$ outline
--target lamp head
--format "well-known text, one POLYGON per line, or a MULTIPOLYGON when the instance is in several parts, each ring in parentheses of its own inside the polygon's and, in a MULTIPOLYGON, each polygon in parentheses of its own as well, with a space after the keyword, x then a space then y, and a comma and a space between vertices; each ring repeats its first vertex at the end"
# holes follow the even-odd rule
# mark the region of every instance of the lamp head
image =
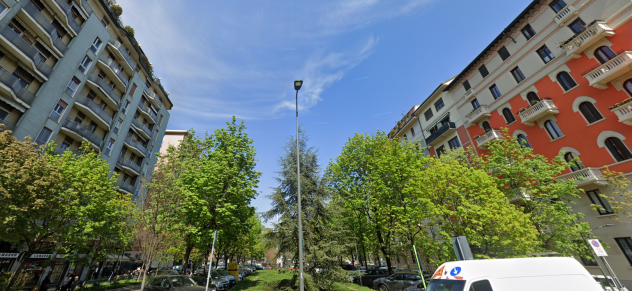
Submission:
POLYGON ((302 88, 303 81, 301 80, 295 80, 294 82, 294 86, 295 90, 298 90, 296 91, 300 90, 301 86, 302 88))

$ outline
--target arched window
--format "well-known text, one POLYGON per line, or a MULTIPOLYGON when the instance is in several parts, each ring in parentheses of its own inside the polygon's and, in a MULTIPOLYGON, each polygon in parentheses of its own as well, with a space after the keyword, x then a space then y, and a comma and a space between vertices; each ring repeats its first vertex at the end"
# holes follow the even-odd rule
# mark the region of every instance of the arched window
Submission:
POLYGON ((541 101, 540 100, 540 99, 535 92, 529 92, 527 95, 527 99, 530 104, 533 105, 541 101))
POLYGON ((531 147, 525 135, 521 134, 520 134, 516 137, 519 143, 522 147, 527 147, 531 148, 531 147))
POLYGON ((490 125, 487 121, 484 121, 482 124, 482 126, 485 132, 488 132, 492 130, 492 129, 490 125))
POLYGON ((602 64, 603 64, 617 56, 614 52, 610 47, 604 46, 600 46, 602 47, 597 48, 594 53, 595 58, 602 64))
POLYGON ((605 140, 605 144, 608 149, 615 159, 618 162, 630 159, 632 159, 632 154, 622 141, 619 138, 615 137, 610 137, 605 140))
POLYGON ((564 155, 564 157, 565 161, 570 164, 569 165, 572 172, 580 170, 584 168, 584 166, 574 153, 570 152, 569 152, 564 155))
POLYGON ((579 107, 580 111, 589 123, 593 123, 599 120, 603 119, 603 117, 593 104, 590 102, 586 101, 581 103, 580 103, 579 107))
POLYGON ((507 124, 513 123, 516 120, 509 108, 504 108, 502 111, 503 114, 506 120, 507 124))
POLYGON ((623 87, 628 94, 632 96, 632 79, 629 79, 624 82, 623 87))
POLYGON ((563 87, 565 91, 567 91, 576 86, 577 84, 567 72, 560 72, 556 77, 561 86, 563 87))
POLYGON ((557 125, 556 125, 555 121, 551 120, 547 120, 544 124, 545 128, 549 135, 550 135, 551 139, 555 139, 560 137, 563 135, 561 131, 557 125))

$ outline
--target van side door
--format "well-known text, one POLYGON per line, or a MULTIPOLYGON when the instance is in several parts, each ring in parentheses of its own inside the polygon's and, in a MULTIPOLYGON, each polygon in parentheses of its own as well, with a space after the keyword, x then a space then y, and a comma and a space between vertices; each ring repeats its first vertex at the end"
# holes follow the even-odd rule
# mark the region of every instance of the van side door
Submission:
POLYGON ((469 291, 493 291, 493 289, 489 280, 478 280, 480 281, 475 281, 471 283, 470 284, 469 291))

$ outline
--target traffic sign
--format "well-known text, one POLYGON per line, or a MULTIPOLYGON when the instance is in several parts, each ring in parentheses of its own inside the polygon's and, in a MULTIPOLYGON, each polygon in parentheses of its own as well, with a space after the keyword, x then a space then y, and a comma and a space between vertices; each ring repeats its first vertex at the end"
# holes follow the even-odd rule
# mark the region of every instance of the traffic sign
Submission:
POLYGON ((596 239, 589 239, 588 242, 597 256, 602 257, 608 256, 602 244, 596 239))

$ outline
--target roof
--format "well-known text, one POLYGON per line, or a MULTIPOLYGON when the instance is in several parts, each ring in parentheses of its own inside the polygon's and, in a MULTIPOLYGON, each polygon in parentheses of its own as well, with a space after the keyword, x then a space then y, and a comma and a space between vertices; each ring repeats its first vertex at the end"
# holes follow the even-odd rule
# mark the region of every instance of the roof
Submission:
MULTIPOLYGON (((460 73, 454 78, 454 81, 458 81, 462 77, 475 65, 484 57, 487 52, 495 46, 497 42, 498 42, 504 37, 506 37, 506 34, 528 14, 534 7, 542 1, 540 0, 533 0, 509 25, 503 29, 503 30, 483 51, 460 73)), ((452 86, 455 82, 450 83, 443 91, 448 91, 452 86)))
POLYGON ((181 133, 179 134, 184 134, 188 133, 188 130, 171 130, 167 129, 166 131, 165 129, 165 134, 176 134, 181 133))

